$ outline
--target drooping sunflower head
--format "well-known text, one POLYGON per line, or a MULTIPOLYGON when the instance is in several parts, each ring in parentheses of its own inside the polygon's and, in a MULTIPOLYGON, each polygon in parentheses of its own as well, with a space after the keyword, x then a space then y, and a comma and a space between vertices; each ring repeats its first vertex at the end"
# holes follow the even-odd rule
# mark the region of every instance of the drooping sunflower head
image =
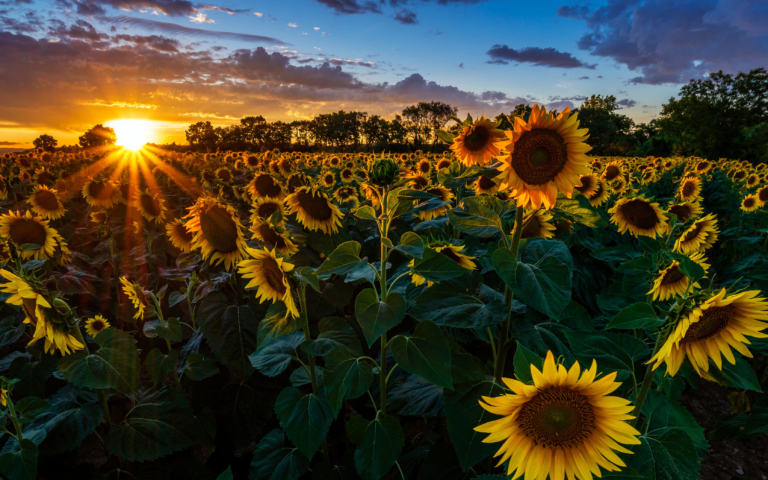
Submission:
POLYGON ((143 192, 136 191, 135 202, 140 212, 145 219, 150 222, 155 222, 159 224, 165 222, 167 209, 165 206, 165 201, 161 197, 160 192, 153 194, 147 189, 143 192))
POLYGON ((308 176, 300 172, 298 172, 291 175, 288 179, 286 183, 286 189, 289 195, 290 194, 294 193, 296 189, 302 187, 311 185, 311 182, 308 176))
POLYGON ((503 131, 497 128, 498 124, 494 121, 486 118, 483 115, 471 125, 463 127, 461 133, 454 138, 454 142, 450 147, 453 152, 460 162, 467 166, 478 165, 484 165, 492 161, 494 157, 499 155, 505 139, 503 131))
POLYGON ((747 178, 747 179, 746 183, 748 187, 752 187, 756 185, 760 182, 760 178, 758 175, 754 174, 750 174, 747 178))
POLYGON ((316 187, 302 187, 285 199, 285 204, 288 208, 288 213, 292 214, 296 213, 298 221, 306 228, 312 231, 319 229, 328 235, 337 233, 343 216, 338 207, 329 201, 328 197, 316 187))
POLYGON ((194 234, 193 243, 193 249, 200 249, 204 260, 210 260, 214 265, 223 262, 227 272, 245 256, 246 241, 242 231, 242 225, 235 212, 234 208, 228 205, 220 203, 216 199, 202 197, 193 206, 189 207, 190 213, 186 216, 188 220, 185 225, 187 231, 194 234))
POLYGON ((746 291, 729 295, 723 288, 720 292, 684 311, 674 329, 657 353, 648 363, 655 362, 653 366, 654 370, 665 362, 667 366, 667 374, 673 376, 678 372, 686 357, 698 374, 702 376, 709 371, 709 359, 713 361, 719 370, 723 368, 721 354, 732 364, 736 363, 731 347, 746 357, 753 357, 746 345, 750 342, 744 337, 766 338, 767 334, 760 333, 768 327, 768 301, 760 296, 760 291, 746 291))
POLYGON ((601 177, 608 182, 612 182, 623 176, 624 170, 621 165, 618 161, 613 161, 606 166, 604 171, 601 177))
POLYGON ((712 247, 717 240, 719 235, 719 231, 715 214, 709 214, 704 217, 694 221, 692 225, 682 233, 675 243, 674 251, 688 255, 699 252, 702 252, 712 247))
POLYGON ((111 181, 97 178, 90 180, 83 185, 81 192, 87 203, 93 207, 98 207, 107 209, 110 208, 120 201, 121 195, 120 190, 111 181))
POLYGON ((580 181, 581 185, 574 186, 575 189, 588 198, 596 192, 599 187, 600 183, 599 179, 597 175, 593 173, 588 174, 580 176, 580 181))
POLYGON ((698 176, 687 176, 682 179, 678 193, 681 200, 686 201, 693 201, 697 202, 700 201, 700 195, 702 187, 701 180, 698 176))
POLYGON ((359 202, 358 192, 356 188, 351 186, 344 186, 338 188, 333 195, 334 199, 341 204, 349 204, 353 209, 357 206, 359 202))
POLYGON ((247 248, 247 253, 251 258, 240 263, 237 271, 246 279, 251 281, 244 287, 247 289, 257 287, 256 298, 260 299, 260 304, 267 300, 273 302, 282 301, 288 310, 294 317, 298 317, 298 312, 292 295, 288 273, 293 270, 294 266, 278 256, 274 250, 247 248))
POLYGON ((292 158, 287 157, 283 157, 278 163, 278 168, 281 173, 285 176, 289 176, 293 173, 294 169, 294 164, 292 158))
POLYGON ((110 328, 110 323, 101 315, 95 315, 97 316, 87 319, 85 325, 85 329, 87 334, 92 337, 96 337, 100 332, 106 329, 110 328))
POLYGON ((260 173, 262 174, 257 174, 249 184, 248 188, 252 198, 256 199, 264 197, 276 198, 281 200, 286 196, 282 188, 278 182, 268 173, 260 173))
POLYGON ((177 219, 172 222, 166 224, 166 233, 169 239, 174 246, 183 252, 187 253, 191 251, 193 244, 194 235, 187 231, 184 223, 181 219, 177 219))
POLYGON ((487 194, 488 195, 495 195, 498 191, 499 185, 493 178, 481 175, 472 183, 470 188, 474 190, 477 195, 487 194))
POLYGON ((669 230, 668 220, 663 211, 659 208, 659 204, 648 200, 641 196, 629 198, 622 198, 607 212, 612 214, 611 222, 616 224, 620 233, 628 231, 636 237, 641 235, 653 237, 665 235, 669 230))
POLYGON ((596 380, 598 364, 593 360, 591 367, 583 372, 577 361, 568 369, 556 363, 552 352, 548 352, 541 371, 534 365, 530 366, 533 386, 511 378, 502 379, 512 393, 497 397, 482 397, 480 404, 486 411, 503 417, 476 427, 476 431, 489 434, 484 443, 504 442, 494 457, 501 457, 497 466, 509 461, 506 474, 514 478, 525 475, 533 479, 591 479, 593 474, 600 476, 600 467, 608 471, 618 471, 625 465, 614 452, 632 453, 619 444, 641 444, 637 437, 641 434, 626 422, 635 418, 629 415, 634 407, 624 398, 608 395, 620 387, 621 382, 615 382, 616 371, 596 380))
POLYGON ((690 201, 685 201, 669 206, 668 211, 676 215, 679 222, 682 223, 686 223, 690 220, 697 217, 702 213, 702 209, 699 203, 690 201))
MULTIPOLYGON (((429 187, 424 190, 425 192, 436 196, 441 202, 448 202, 454 199, 454 195, 448 188, 438 185, 439 186, 429 187)), ((424 221, 443 216, 447 210, 448 205, 445 205, 427 210, 423 210, 416 212, 418 218, 424 221)), ((423 202, 414 201, 414 207, 419 209, 419 206, 428 202, 428 200, 421 201, 423 202)))
MULTIPOLYGON (((430 248, 447 257, 463 268, 470 270, 476 270, 477 266, 473 261, 476 257, 469 256, 461 253, 465 245, 454 245, 440 241, 434 241, 429 244, 430 248)), ((426 283, 429 288, 436 282, 428 281, 422 276, 412 271, 409 273, 413 284, 420 286, 426 283)), ((415 264, 415 260, 411 260, 408 266, 412 268, 415 264)))
POLYGON ((556 202, 558 189, 570 199, 574 186, 580 184, 580 176, 590 173, 589 161, 586 153, 592 148, 585 143, 587 136, 587 129, 579 129, 577 114, 570 114, 569 107, 555 118, 542 107, 535 105, 527 123, 519 117, 515 118, 514 130, 505 132, 509 140, 505 145, 501 167, 504 177, 502 188, 510 188, 519 205, 528 209, 551 208, 556 202))
POLYGON ((272 198, 265 197, 256 200, 253 204, 253 208, 251 212, 251 223, 255 222, 256 219, 268 220, 275 212, 280 212, 281 219, 280 223, 284 223, 284 219, 288 214, 287 210, 282 201, 272 198))
POLYGON ((147 293, 138 283, 132 282, 123 275, 120 279, 123 292, 132 303, 136 311, 133 317, 135 319, 143 321, 150 305, 149 297, 147 293))
POLYGON ((768 204, 768 186, 767 186, 760 188, 757 192, 757 196, 759 203, 760 201, 761 206, 764 206, 767 202, 768 204))
MULTIPOLYGON (((690 280, 680 268, 680 263, 675 260, 667 267, 660 270, 654 281, 653 288, 647 293, 653 295, 653 300, 665 301, 670 298, 678 296, 682 296, 692 288, 700 288, 700 286, 696 281, 691 285, 690 280)), ((706 257, 701 253, 697 253, 690 256, 690 259, 697 263, 706 271, 709 267, 706 257)))
POLYGON ((592 206, 597 207, 603 204, 610 197, 610 193, 607 182, 600 178, 593 194, 587 196, 589 201, 592 206))
POLYGON ((32 215, 31 210, 24 213, 10 211, 0 217, 0 237, 8 238, 18 249, 23 245, 37 245, 39 248, 28 248, 19 252, 23 259, 41 259, 52 258, 55 253, 55 249, 61 237, 53 228, 49 227, 49 222, 41 217, 32 215))
POLYGON ((351 168, 344 168, 340 173, 340 177, 343 183, 347 184, 353 182, 355 178, 354 173, 351 168))
POLYGON ((43 219, 55 220, 62 217, 66 213, 66 209, 63 204, 57 191, 41 184, 37 186, 26 202, 31 205, 34 212, 43 219))
POLYGON ((282 255, 291 255, 298 252, 299 248, 292 242, 282 227, 278 225, 272 225, 260 218, 256 218, 252 223, 249 229, 252 233, 252 238, 260 241, 276 251, 282 255))
MULTIPOLYGON (((545 210, 540 209, 529 212, 524 216, 523 225, 523 229, 521 233, 521 238, 525 239, 534 238, 553 238, 556 228, 551 222, 553 216, 545 210)), ((513 227, 513 232, 517 227, 516 221, 513 227)))
POLYGON ((756 210, 762 206, 756 194, 749 194, 751 195, 746 195, 743 199, 741 203, 740 210, 747 212, 752 212, 756 210))

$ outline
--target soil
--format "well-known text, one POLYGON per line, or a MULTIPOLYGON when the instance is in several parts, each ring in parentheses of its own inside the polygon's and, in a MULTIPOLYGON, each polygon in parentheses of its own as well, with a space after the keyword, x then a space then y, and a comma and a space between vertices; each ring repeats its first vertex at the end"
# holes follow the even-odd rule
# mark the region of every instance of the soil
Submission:
POLYGON ((768 436, 764 435, 750 438, 719 441, 712 440, 709 434, 720 419, 729 418, 731 406, 727 395, 734 390, 699 378, 698 389, 688 389, 678 400, 688 409, 700 425, 705 428, 705 434, 711 446, 701 463, 700 480, 763 480, 768 479, 768 436))

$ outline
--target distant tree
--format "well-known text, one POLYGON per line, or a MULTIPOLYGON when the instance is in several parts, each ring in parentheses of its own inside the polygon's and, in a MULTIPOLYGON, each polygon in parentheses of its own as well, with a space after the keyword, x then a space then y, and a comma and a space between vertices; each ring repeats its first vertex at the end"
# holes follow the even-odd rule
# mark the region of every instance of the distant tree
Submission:
POLYGON ((215 129, 209 121, 205 122, 198 122, 190 125, 185 133, 187 141, 191 145, 203 145, 207 147, 212 147, 220 140, 215 129))
POLYGON ((35 148, 41 148, 47 151, 53 151, 56 147, 58 142, 55 138, 47 134, 43 134, 34 140, 33 139, 33 144, 35 148))
POLYGON ((409 135, 413 140, 414 145, 420 145, 423 143, 430 142, 434 145, 437 139, 436 130, 443 128, 450 118, 458 112, 457 108, 442 102, 419 102, 418 104, 407 107, 402 111, 403 124, 407 130, 409 135))
POLYGON ((106 127, 101 124, 97 124, 79 137, 79 143, 84 148, 109 145, 115 144, 117 140, 117 137, 114 130, 110 127, 106 127))
POLYGON ((589 109, 606 111, 610 113, 616 111, 619 107, 615 96, 611 95, 604 97, 600 94, 596 95, 593 94, 585 99, 580 109, 589 109))
POLYGON ((243 132, 245 141, 251 143, 255 143, 259 144, 265 141, 268 123, 263 116, 259 115, 260 116, 247 116, 240 119, 240 126, 243 132))

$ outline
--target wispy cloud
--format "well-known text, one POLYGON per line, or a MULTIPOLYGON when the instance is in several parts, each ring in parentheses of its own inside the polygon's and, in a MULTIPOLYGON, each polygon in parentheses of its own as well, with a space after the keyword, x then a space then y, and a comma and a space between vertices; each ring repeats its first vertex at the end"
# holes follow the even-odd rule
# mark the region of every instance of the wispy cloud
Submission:
POLYGON ((105 20, 113 23, 139 27, 152 31, 160 31, 175 35, 196 38, 204 37, 222 39, 227 39, 255 43, 274 43, 288 45, 290 44, 275 38, 250 34, 231 32, 215 31, 189 27, 167 22, 163 22, 141 18, 137 18, 123 15, 115 17, 105 17, 105 20))

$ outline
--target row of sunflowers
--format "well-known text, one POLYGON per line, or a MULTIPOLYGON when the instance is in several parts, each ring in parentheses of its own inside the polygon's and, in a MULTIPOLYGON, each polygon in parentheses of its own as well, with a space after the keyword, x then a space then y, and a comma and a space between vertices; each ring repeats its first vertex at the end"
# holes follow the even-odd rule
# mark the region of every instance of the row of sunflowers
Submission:
POLYGON ((38 151, 1 156, 0 325, 0 473, 13 480, 60 477, 95 478, 405 479, 446 478, 587 480, 595 478, 695 479, 712 441, 765 436, 768 402, 761 393, 768 383, 768 302, 759 291, 767 281, 766 165, 726 159, 589 157, 588 133, 568 110, 556 116, 536 106, 528 118, 510 119, 514 129, 504 132, 486 118, 460 120, 460 134, 439 133, 450 149, 444 154, 352 154, 260 152, 173 153, 154 147, 135 152, 117 148, 68 154, 38 151), (679 400, 689 392, 717 384, 728 388, 732 413, 706 432, 679 400))

